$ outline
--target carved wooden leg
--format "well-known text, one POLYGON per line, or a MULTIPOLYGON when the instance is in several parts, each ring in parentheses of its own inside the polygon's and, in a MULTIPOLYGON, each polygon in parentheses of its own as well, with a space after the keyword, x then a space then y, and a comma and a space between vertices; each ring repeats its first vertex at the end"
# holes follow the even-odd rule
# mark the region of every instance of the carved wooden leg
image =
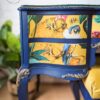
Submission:
POLYGON ((80 100, 79 88, 78 81, 72 81, 70 82, 71 86, 71 87, 73 91, 74 97, 75 95, 75 100, 80 100))
POLYGON ((18 87, 18 94, 19 100, 28 100, 28 77, 24 77, 26 78, 21 79, 18 87))
POLYGON ((40 84, 40 75, 37 75, 37 92, 39 92, 40 84))

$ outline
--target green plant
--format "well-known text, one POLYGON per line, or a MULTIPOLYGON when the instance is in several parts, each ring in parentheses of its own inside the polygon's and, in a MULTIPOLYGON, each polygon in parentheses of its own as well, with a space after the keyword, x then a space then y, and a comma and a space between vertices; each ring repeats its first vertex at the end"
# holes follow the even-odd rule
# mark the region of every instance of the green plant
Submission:
MULTIPOLYGON (((0 31, 0 69, 2 69, 6 71, 8 76, 9 77, 4 78, 4 80, 9 80, 7 79, 15 81, 17 75, 17 71, 16 70, 20 65, 20 45, 19 36, 14 35, 12 31, 12 21, 9 20, 7 21, 1 26, 0 31)), ((4 85, 2 84, 6 82, 4 81, 2 81, 2 77, 0 80, 0 86, 1 84, 4 85)))

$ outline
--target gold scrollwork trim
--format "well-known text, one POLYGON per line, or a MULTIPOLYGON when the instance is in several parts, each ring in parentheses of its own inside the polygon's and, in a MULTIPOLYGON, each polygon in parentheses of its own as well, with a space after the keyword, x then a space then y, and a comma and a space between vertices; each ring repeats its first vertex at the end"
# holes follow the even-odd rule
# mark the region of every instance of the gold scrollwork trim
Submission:
POLYGON ((100 46, 100 42, 99 42, 95 44, 92 44, 91 46, 92 48, 96 48, 100 46))
POLYGON ((78 73, 76 74, 66 73, 68 74, 62 75, 62 78, 67 78, 72 77, 70 78, 75 78, 79 79, 84 78, 88 75, 88 73, 84 74, 86 75, 78 73))
POLYGON ((22 79, 29 75, 29 69, 22 69, 20 70, 19 71, 17 77, 17 79, 16 84, 18 88, 19 86, 21 78, 22 79))

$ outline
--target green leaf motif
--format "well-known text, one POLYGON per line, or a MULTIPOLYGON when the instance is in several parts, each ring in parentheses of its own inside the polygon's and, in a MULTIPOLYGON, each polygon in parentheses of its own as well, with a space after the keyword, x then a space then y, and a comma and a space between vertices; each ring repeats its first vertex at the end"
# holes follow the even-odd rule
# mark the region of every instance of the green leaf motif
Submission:
POLYGON ((37 59, 37 61, 44 60, 48 61, 49 60, 45 57, 41 55, 41 54, 45 52, 45 50, 37 50, 33 52, 31 52, 30 57, 33 58, 32 62, 35 58, 35 63, 37 59))
POLYGON ((84 49, 86 49, 87 45, 82 43, 82 44, 79 45, 84 49))
POLYGON ((32 18, 35 22, 36 24, 40 22, 39 21, 42 19, 42 15, 38 15, 37 17, 37 15, 33 15, 32 18))
POLYGON ((80 23, 81 24, 84 20, 85 22, 85 19, 89 16, 85 15, 80 15, 79 19, 80 23))
POLYGON ((38 63, 39 61, 33 58, 30 58, 29 61, 29 63, 38 63))
POLYGON ((96 23, 100 23, 100 15, 96 15, 96 18, 95 16, 94 20, 96 23))
POLYGON ((86 33, 88 34, 88 21, 86 19, 83 24, 83 27, 86 33))
POLYGON ((45 50, 38 50, 31 53, 34 55, 39 55, 47 51, 45 50))
POLYGON ((44 60, 48 61, 49 60, 45 57, 40 55, 34 55, 34 58, 38 60, 44 60))
POLYGON ((32 19, 32 15, 28 15, 28 22, 29 24, 32 19))

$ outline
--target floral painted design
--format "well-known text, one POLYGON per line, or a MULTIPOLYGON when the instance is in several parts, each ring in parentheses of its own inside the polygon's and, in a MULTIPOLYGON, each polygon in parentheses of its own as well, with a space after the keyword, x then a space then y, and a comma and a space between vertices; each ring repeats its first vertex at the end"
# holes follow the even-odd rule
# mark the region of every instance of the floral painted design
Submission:
MULTIPOLYGON (((78 39, 87 38, 88 32, 88 15, 28 15, 29 36, 29 38, 56 38, 73 39, 78 39)), ((35 43, 30 43, 29 46, 30 49, 29 54, 30 60, 29 58, 29 63, 48 63, 53 64, 70 65, 85 65, 86 63, 86 52, 87 44, 82 43, 80 44, 55 43, 41 42, 37 42, 35 43)), ((100 38, 100 21, 99 16, 94 15, 93 17, 92 24, 92 30, 91 37, 94 38, 100 38)))
POLYGON ((92 26, 92 32, 91 37, 94 38, 100 38, 100 15, 93 15, 92 26))
MULTIPOLYGON (((72 44, 56 43, 41 42, 38 42, 34 43, 35 45, 33 48, 31 53, 30 54, 30 63, 47 63, 54 64, 69 65, 85 65, 86 63, 86 44, 72 44)), ((31 49, 31 46, 30 47, 31 49)))
POLYGON ((28 16, 29 28, 29 38, 45 38, 43 37, 48 38, 65 38, 65 34, 67 37, 68 38, 87 38, 87 33, 88 35, 87 31, 88 27, 87 26, 87 20, 88 16, 86 15, 43 15, 45 16, 39 15, 30 15, 28 16))

